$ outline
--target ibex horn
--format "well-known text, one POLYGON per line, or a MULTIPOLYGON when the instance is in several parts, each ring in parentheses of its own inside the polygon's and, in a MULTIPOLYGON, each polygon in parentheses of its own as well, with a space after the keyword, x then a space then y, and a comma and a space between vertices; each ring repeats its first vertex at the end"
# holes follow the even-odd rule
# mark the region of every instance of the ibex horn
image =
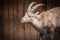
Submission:
POLYGON ((36 2, 32 2, 28 7, 28 11, 30 11, 33 4, 37 3, 36 2))
POLYGON ((33 7, 32 6, 33 11, 32 9, 33 12, 38 6, 46 6, 43 4, 38 4, 33 7))

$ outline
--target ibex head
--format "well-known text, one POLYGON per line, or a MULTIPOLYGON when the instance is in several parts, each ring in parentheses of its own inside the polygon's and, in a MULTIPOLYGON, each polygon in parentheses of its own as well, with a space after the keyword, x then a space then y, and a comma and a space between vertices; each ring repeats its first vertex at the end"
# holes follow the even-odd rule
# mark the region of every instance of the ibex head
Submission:
POLYGON ((21 18, 21 22, 23 23, 27 22, 31 22, 35 19, 37 18, 35 17, 38 17, 39 12, 34 13, 34 10, 39 6, 43 6, 45 4, 38 4, 33 7, 32 6, 37 2, 32 2, 28 7, 27 12, 26 12, 24 17, 21 18))

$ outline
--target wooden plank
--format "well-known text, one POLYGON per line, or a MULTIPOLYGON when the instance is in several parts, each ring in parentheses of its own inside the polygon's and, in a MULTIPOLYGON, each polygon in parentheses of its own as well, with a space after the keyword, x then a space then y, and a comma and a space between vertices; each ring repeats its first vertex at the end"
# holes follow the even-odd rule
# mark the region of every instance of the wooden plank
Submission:
MULTIPOLYGON (((8 4, 7 3, 9 2, 3 2, 4 6, 3 4, 3 20, 4 20, 3 24, 4 22, 3 27, 3 40, 8 40, 8 34, 9 36, 8 27, 9 27, 8 24, 8 4)), ((9 0, 5 0, 3 1, 7 1, 9 0)))
POLYGON ((1 0, 0 3, 0 40, 3 40, 3 1, 1 0))
POLYGON ((24 36, 25 38, 24 33, 25 33, 24 26, 20 21, 22 21, 19 19, 21 19, 23 12, 24 14, 23 9, 24 11, 23 7, 24 3, 23 5, 24 1, 22 0, 18 0, 18 6, 17 4, 18 8, 18 17, 17 15, 18 19, 18 40, 25 40, 24 36))
POLYGON ((9 21, 9 39, 12 40, 13 40, 13 1, 11 0, 9 0, 9 7, 8 11, 9 21))
POLYGON ((13 23, 14 21, 13 28, 13 38, 14 40, 18 40, 18 24, 17 26, 18 22, 18 19, 17 18, 18 14, 17 9, 17 0, 13 0, 13 23))
POLYGON ((48 0, 50 1, 47 0, 47 10, 52 8, 56 6, 56 1, 54 0, 48 0))

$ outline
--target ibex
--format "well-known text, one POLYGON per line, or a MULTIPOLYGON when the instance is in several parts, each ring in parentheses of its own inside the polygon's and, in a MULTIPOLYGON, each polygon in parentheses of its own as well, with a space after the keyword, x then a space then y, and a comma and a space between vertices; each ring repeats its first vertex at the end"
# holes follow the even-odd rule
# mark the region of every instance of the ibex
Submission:
MULTIPOLYGON (((40 13, 39 12, 39 11, 35 13, 34 12, 35 9, 39 6, 44 6, 44 4, 38 4, 34 6, 33 5, 37 2, 33 2, 28 6, 27 11, 24 17, 21 18, 21 22, 24 23, 30 23, 34 25, 34 26, 40 33, 45 34, 46 33, 46 29, 44 28, 49 28, 51 32, 51 33, 55 31, 54 30, 55 28, 60 26, 60 7, 55 7, 49 10, 44 11, 40 13), (32 6, 33 6, 33 7, 32 8, 32 6)), ((40 37, 40 40, 42 40, 42 37, 40 37)), ((51 37, 53 37, 52 35, 51 37)))

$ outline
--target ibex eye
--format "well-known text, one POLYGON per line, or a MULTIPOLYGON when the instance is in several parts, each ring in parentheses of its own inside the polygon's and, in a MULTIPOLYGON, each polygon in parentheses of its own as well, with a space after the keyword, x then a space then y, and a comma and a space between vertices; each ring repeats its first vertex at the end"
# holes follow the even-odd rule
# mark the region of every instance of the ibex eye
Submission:
POLYGON ((32 16, 27 16, 30 17, 32 16))

